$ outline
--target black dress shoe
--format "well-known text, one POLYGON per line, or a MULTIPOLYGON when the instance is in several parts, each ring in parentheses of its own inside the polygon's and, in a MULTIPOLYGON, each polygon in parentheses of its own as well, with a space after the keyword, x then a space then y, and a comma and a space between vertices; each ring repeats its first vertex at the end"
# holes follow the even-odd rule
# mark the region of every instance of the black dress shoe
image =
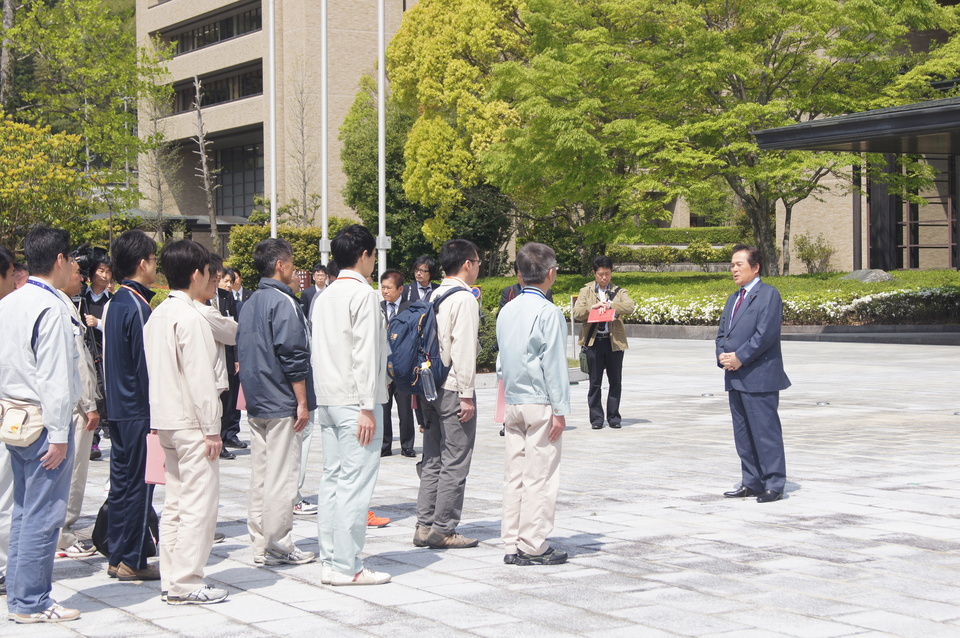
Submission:
POLYGON ((518 550, 517 556, 515 562, 516 565, 524 566, 535 565, 555 565, 565 563, 568 557, 567 552, 559 552, 549 547, 542 555, 530 555, 518 550))
POLYGON ((765 503, 774 502, 778 500, 782 499, 782 493, 767 489, 757 497, 757 502, 761 503, 765 503))
POLYGON ((510 554, 505 554, 503 560, 504 564, 512 565, 516 564, 517 560, 517 555, 515 552, 510 554))
POLYGON ((591 424, 591 428, 595 430, 598 430, 603 428, 603 424, 601 423, 591 424))
POLYGON ((726 492, 722 495, 727 498, 744 498, 754 496, 756 496, 760 493, 742 485, 741 487, 736 490, 726 492))
POLYGON ((381 457, 393 456, 392 455, 392 450, 382 450, 381 453, 381 457))
POLYGON ((248 443, 240 440, 236 437, 232 437, 224 440, 224 446, 228 447, 240 449, 245 449, 248 447, 248 443))
POLYGON ((619 422, 615 422, 617 423, 611 423, 609 424, 610 428, 616 429, 620 429, 621 427, 621 423, 619 422))
POLYGON ((235 459, 236 455, 225 448, 225 447, 221 449, 219 456, 220 459, 231 460, 235 459))
POLYGON ((411 458, 415 458, 416 457, 416 453, 413 449, 409 448, 402 448, 401 451, 401 455, 405 457, 411 458))
POLYGON ((499 433, 500 436, 505 436, 505 428, 502 427, 499 433))

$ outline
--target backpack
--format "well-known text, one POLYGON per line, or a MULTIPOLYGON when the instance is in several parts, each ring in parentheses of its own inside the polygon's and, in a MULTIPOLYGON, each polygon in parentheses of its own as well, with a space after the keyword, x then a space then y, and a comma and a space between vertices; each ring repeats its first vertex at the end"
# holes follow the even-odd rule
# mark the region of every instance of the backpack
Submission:
MULTIPOLYGON (((95 547, 100 553, 109 558, 108 529, 109 524, 108 503, 105 501, 98 512, 91 538, 95 547)), ((147 520, 149 535, 147 546, 147 557, 159 555, 157 545, 159 537, 159 517, 151 504, 147 512, 147 520)))
POLYGON ((441 359, 436 317, 439 306, 446 298, 460 291, 471 292, 467 289, 458 287, 447 292, 437 299, 432 301, 418 300, 394 316, 388 323, 388 336, 389 352, 387 360, 387 370, 398 391, 423 396, 425 392, 420 377, 421 366, 426 362, 430 362, 429 369, 433 372, 434 388, 441 387, 449 372, 449 366, 444 365, 441 359))

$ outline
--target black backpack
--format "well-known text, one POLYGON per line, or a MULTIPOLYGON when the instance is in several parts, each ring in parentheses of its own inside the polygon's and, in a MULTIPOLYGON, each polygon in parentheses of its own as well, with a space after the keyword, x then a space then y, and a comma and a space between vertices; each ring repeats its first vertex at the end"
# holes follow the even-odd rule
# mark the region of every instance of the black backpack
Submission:
MULTIPOLYGON (((98 513, 92 534, 91 540, 98 551, 105 556, 109 558, 110 554, 108 544, 108 505, 105 501, 98 513)), ((159 524, 158 516, 152 504, 147 513, 148 528, 150 533, 150 540, 152 541, 147 548, 147 556, 155 556, 158 554, 157 545, 159 534, 158 528, 159 524)))

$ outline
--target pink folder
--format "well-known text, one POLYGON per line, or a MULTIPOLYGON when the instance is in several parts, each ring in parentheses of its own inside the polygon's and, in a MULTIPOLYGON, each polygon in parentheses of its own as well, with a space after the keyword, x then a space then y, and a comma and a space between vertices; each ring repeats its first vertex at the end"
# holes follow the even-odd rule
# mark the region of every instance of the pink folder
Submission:
POLYGON ((165 452, 160 444, 158 435, 150 433, 146 436, 147 450, 145 477, 145 483, 163 485, 166 483, 165 476, 165 452))
POLYGON ((246 411, 246 402, 245 395, 241 384, 238 388, 238 395, 236 408, 237 410, 246 411))
POLYGON ((494 414, 494 423, 501 424, 505 424, 505 397, 504 382, 501 378, 498 382, 497 396, 494 414))

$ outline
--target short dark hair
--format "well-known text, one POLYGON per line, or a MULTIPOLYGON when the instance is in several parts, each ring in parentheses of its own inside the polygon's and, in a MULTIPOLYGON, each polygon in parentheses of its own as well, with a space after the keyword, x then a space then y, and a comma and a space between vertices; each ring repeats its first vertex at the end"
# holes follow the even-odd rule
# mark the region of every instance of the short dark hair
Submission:
POLYGON ((120 281, 134 275, 141 261, 157 253, 157 243, 143 231, 138 229, 131 229, 123 233, 113 241, 111 248, 111 255, 115 280, 120 281))
POLYGON ((19 261, 14 264, 14 271, 17 272, 25 272, 28 270, 27 269, 26 265, 22 262, 19 261))
POLYGON ((81 276, 85 280, 89 280, 90 276, 98 270, 101 265, 111 266, 109 255, 106 249, 99 247, 95 247, 88 243, 84 243, 74 251, 73 255, 78 264, 81 276))
POLYGON ((290 243, 283 239, 279 238, 269 238, 259 242, 255 247, 254 256, 254 265, 261 277, 268 278, 272 278, 276 271, 276 265, 277 261, 285 260, 293 257, 293 249, 290 243))
POLYGON ((593 259, 592 264, 592 270, 595 272, 601 268, 613 269, 613 263, 610 257, 603 255, 598 255, 593 259))
POLYGON ((523 245, 517 254, 516 265, 524 284, 539 284, 544 282, 548 276, 549 270, 557 266, 556 254, 553 249, 542 243, 530 242, 523 245))
POLYGON ((381 275, 380 280, 381 286, 385 280, 389 280, 393 283, 395 287, 400 288, 403 284, 403 277, 399 270, 391 269, 386 271, 381 275))
POLYGON ((210 269, 210 276, 212 277, 216 273, 223 270, 223 261, 222 257, 218 254, 210 251, 210 259, 209 263, 210 269))
POLYGON ((231 267, 223 268, 223 272, 221 276, 229 276, 232 282, 236 282, 237 270, 231 267))
POLYGON ((329 278, 336 279, 339 277, 340 270, 339 266, 335 260, 330 260, 327 265, 327 273, 329 278))
POLYGON ((422 255, 414 261, 413 270, 416 271, 421 266, 425 266, 429 269, 430 279, 432 280, 438 278, 437 262, 433 257, 426 255, 422 255))
POLYGON ((36 226, 28 234, 24 243, 24 252, 27 262, 30 275, 47 275, 53 270, 58 256, 62 254, 66 259, 71 256, 69 232, 63 229, 58 229, 41 226, 36 226))
POLYGON ((440 256, 440 263, 446 276, 454 276, 460 272, 465 262, 471 259, 477 258, 479 254, 477 247, 473 242, 465 239, 454 239, 446 242, 441 249, 440 256))
POLYGON ((171 290, 184 290, 189 289, 193 273, 199 270, 202 274, 211 262, 211 254, 203 245, 191 240, 184 239, 172 242, 164 247, 160 260, 160 265, 167 278, 171 290))
POLYGON ((314 265, 313 269, 313 273, 322 272, 325 274, 329 274, 327 268, 324 264, 320 263, 318 263, 314 265))
POLYGON ((376 248, 376 240, 367 228, 358 224, 352 224, 342 229, 331 242, 331 250, 334 258, 341 268, 354 268, 365 251, 373 254, 376 248))
POLYGON ((736 244, 731 251, 731 256, 739 252, 743 251, 747 253, 747 261, 751 268, 760 265, 762 272, 762 265, 760 252, 758 248, 752 245, 740 244, 736 244))
POLYGON ((16 261, 15 257, 5 246, 0 246, 0 278, 6 278, 12 267, 15 267, 16 261))

